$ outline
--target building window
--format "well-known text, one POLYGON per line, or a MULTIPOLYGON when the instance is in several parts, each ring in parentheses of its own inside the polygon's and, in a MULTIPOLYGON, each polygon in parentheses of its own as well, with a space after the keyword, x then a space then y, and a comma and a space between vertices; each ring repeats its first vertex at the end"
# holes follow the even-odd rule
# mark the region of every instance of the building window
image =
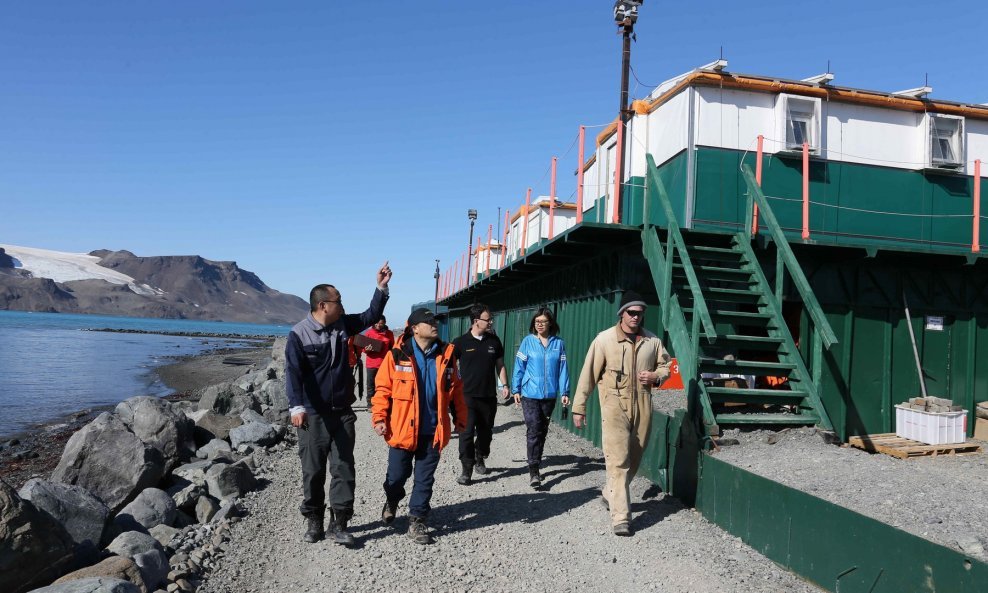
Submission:
POLYGON ((815 154, 819 153, 821 140, 821 101, 817 98, 780 94, 778 100, 778 109, 782 126, 785 136, 784 140, 785 144, 784 150, 791 152, 801 152, 804 143, 808 145, 810 151, 815 154))
POLYGON ((934 168, 956 169, 962 167, 964 151, 963 138, 964 122, 963 118, 929 113, 930 166, 934 168))

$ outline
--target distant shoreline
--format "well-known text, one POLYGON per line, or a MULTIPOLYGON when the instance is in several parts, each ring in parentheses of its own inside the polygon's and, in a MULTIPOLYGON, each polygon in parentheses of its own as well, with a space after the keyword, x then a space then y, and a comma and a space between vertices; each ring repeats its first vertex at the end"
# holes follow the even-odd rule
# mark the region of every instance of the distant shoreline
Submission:
POLYGON ((253 334, 231 333, 193 332, 170 331, 135 329, 113 328, 103 327, 105 328, 83 328, 82 331, 106 332, 112 333, 166 335, 171 336, 201 338, 215 338, 231 340, 252 341, 260 342, 265 341, 269 342, 280 335, 276 334, 253 334))

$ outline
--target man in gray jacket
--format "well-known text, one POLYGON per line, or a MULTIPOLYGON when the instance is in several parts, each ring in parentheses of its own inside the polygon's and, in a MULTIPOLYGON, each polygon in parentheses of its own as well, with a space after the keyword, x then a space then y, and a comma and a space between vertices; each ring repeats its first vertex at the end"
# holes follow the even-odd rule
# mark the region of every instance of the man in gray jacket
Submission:
POLYGON ((330 486, 330 532, 333 542, 349 546, 355 543, 353 536, 346 530, 353 513, 355 478, 353 451, 355 439, 354 378, 348 364, 347 339, 369 327, 381 317, 388 298, 388 286, 392 273, 386 261, 377 273, 377 287, 367 310, 359 314, 345 314, 339 290, 328 284, 317 285, 310 291, 310 313, 290 331, 286 346, 286 387, 292 425, 297 428, 303 479, 303 501, 299 511, 307 520, 304 542, 316 542, 324 537, 325 483, 328 457, 332 480, 330 486))
POLYGON ((614 533, 620 536, 632 536, 629 485, 636 474, 647 442, 651 421, 651 389, 669 376, 670 358, 659 337, 644 328, 644 317, 647 306, 641 296, 632 291, 625 291, 620 302, 617 325, 600 332, 592 342, 579 378, 572 409, 574 426, 579 429, 586 425, 587 401, 595 386, 599 392, 602 427, 602 446, 605 457, 607 480, 602 492, 604 503, 609 507, 614 533))

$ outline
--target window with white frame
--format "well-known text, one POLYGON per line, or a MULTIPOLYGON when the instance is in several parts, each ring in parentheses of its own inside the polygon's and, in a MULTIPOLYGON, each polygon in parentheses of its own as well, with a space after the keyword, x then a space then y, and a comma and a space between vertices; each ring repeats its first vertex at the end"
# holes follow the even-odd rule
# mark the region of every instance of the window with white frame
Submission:
POLYGON ((936 168, 957 169, 963 165, 964 157, 964 119, 960 117, 937 114, 928 114, 929 126, 930 166, 936 168))
POLYGON ((784 132, 784 151, 801 151, 804 143, 808 145, 809 150, 815 154, 819 153, 821 138, 821 100, 817 98, 780 94, 777 101, 777 106, 781 126, 784 132))

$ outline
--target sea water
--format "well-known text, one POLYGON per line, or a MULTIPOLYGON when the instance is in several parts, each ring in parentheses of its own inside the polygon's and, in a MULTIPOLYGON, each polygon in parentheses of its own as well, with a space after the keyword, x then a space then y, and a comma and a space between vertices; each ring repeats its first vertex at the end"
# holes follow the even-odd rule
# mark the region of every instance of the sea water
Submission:
POLYGON ((163 332, 260 335, 285 335, 290 330, 288 326, 65 314, 35 313, 0 311, 0 437, 15 434, 80 410, 113 404, 136 395, 167 395, 170 390, 158 380, 153 370, 172 361, 172 357, 198 354, 212 349, 246 344, 228 339, 90 331, 86 330, 109 328, 163 332))

